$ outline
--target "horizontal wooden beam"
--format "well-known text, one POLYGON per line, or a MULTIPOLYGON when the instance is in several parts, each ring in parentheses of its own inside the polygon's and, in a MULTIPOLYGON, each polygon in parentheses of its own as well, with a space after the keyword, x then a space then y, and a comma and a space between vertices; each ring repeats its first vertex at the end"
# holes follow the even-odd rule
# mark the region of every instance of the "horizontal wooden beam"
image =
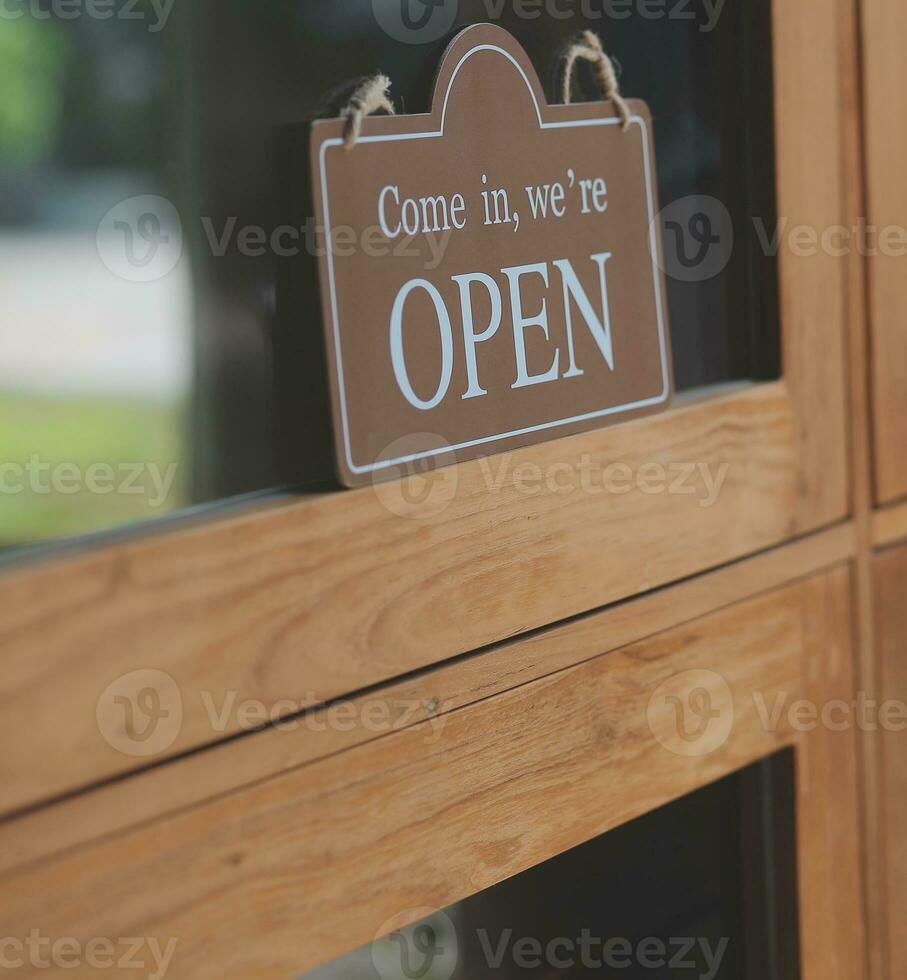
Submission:
POLYGON ((907 500, 876 511, 873 520, 873 533, 874 543, 877 548, 889 547, 902 541, 907 541, 907 500))
POLYGON ((491 648, 480 653, 354 697, 331 708, 318 709, 283 726, 252 733, 181 760, 71 798, 23 817, 0 822, 0 873, 171 814, 423 722, 440 726, 446 714, 680 625, 740 601, 782 587, 849 559, 853 553, 853 528, 843 525, 803 540, 643 596, 491 648))
POLYGON ((2 813, 18 810, 218 741, 242 730, 232 715, 223 730, 213 728, 206 704, 235 697, 272 706, 287 700, 318 704, 773 547, 805 530, 793 403, 783 382, 686 405, 657 417, 443 470, 429 486, 404 482, 310 498, 110 547, 97 553, 0 576, 0 702, 2 813), (158 712, 179 720, 168 742, 166 725, 142 742, 158 712))

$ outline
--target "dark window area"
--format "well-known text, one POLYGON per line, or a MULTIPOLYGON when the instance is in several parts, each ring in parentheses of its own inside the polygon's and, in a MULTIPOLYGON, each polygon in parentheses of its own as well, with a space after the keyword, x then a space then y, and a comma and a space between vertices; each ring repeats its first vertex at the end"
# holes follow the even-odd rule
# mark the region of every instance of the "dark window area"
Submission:
POLYGON ((503 980, 540 980, 551 977, 624 977, 630 980, 795 980, 799 976, 797 934, 792 753, 761 763, 654 812, 435 915, 381 937, 365 949, 308 975, 307 980, 394 980, 419 976, 450 980, 495 976, 503 980))
MULTIPOLYGON (((159 517, 191 505, 280 486, 287 474, 305 484, 307 471, 284 424, 278 424, 274 389, 278 262, 271 253, 241 245, 243 229, 275 230, 286 221, 276 158, 277 131, 316 114, 328 95, 351 79, 382 70, 391 76, 398 105, 405 112, 425 112, 444 39, 411 45, 382 30, 377 13, 393 12, 402 0, 181 0, 137 3, 128 18, 60 17, 49 1, 10 4, 21 16, 0 17, 0 412, 0 457, 25 469, 20 492, 5 493, 0 504, 0 547, 58 538, 159 517), (138 492, 121 493, 123 460, 143 466, 138 492), (83 477, 66 478, 71 463, 83 477)), ((569 38, 586 27, 597 31, 620 63, 624 93, 648 100, 654 113, 667 263, 671 333, 678 389, 778 375, 777 290, 773 263, 757 249, 752 216, 774 223, 774 187, 770 10, 768 3, 661 5, 663 16, 646 15, 650 6, 597 0, 530 5, 492 0, 459 0, 455 26, 498 18, 525 45, 553 99, 558 58, 569 38), (722 240, 712 259, 690 273, 684 262, 719 233, 722 240)), ((315 330, 320 312, 314 304, 299 330, 315 330)), ((597 97, 590 73, 579 78, 585 97, 597 97)), ((421 0, 406 0, 415 20, 421 0)))

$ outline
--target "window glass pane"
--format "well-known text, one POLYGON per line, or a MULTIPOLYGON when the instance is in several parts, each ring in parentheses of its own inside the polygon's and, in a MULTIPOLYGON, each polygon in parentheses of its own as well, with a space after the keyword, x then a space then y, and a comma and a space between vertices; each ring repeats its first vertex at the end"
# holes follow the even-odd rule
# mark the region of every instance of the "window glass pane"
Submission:
MULTIPOLYGON (((392 76, 397 103, 407 112, 425 112, 444 37, 422 43, 385 25, 405 8, 413 25, 434 9, 420 0, 144 0, 107 5, 54 0, 7 0, 0 21, 0 454, 0 548, 66 536, 166 515, 184 506, 310 480, 305 459, 276 415, 277 259, 268 249, 249 248, 243 229, 270 235, 286 218, 275 144, 280 128, 316 115, 331 90, 380 68, 392 76)), ((769 5, 582 0, 458 0, 456 25, 496 20, 523 42, 554 98, 558 55, 577 30, 596 29, 623 67, 623 91, 647 99, 654 114, 669 273, 668 289, 678 389, 774 375, 777 371, 777 307, 774 266, 755 246, 751 215, 773 222, 773 160, 769 5), (734 232, 733 249, 722 221, 725 213, 734 232), (709 259, 688 266, 702 248, 709 259)), ((320 313, 313 302, 298 328, 317 331, 320 313)), ((579 84, 589 99, 597 95, 584 71, 579 84)))

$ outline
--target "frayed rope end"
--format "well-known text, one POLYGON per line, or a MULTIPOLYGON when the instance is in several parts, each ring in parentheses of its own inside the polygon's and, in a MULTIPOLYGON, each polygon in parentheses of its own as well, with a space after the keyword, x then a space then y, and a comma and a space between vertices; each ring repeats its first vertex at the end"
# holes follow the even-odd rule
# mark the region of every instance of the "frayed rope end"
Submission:
POLYGON ((562 100, 564 104, 570 104, 572 100, 572 88, 577 60, 581 59, 590 62, 594 70, 604 98, 613 102, 622 121, 622 129, 626 130, 630 125, 631 112, 628 104, 621 94, 617 73, 614 62, 605 52, 600 39, 593 31, 585 30, 564 56, 562 71, 563 86, 562 91, 562 100))
POLYGON ((354 93, 347 105, 340 114, 346 121, 344 132, 344 148, 351 151, 360 137, 363 119, 381 110, 390 115, 395 115, 395 108, 390 98, 391 80, 387 75, 379 74, 364 81, 354 93))

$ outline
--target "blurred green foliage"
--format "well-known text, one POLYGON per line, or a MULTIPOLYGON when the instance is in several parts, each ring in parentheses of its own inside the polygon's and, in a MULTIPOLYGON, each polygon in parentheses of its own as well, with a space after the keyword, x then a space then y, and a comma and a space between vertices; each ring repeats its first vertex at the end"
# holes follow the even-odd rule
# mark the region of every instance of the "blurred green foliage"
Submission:
POLYGON ((63 80, 70 51, 70 46, 66 35, 55 21, 38 21, 28 16, 15 18, 0 18, 0 161, 20 165, 32 164, 49 156, 52 150, 63 101, 63 80))
MULTIPOLYGON (((54 398, 0 393, 0 446, 4 447, 1 464, 12 463, 24 467, 36 456, 45 468, 39 482, 43 488, 52 484, 46 467, 75 466, 84 475, 93 464, 107 463, 117 471, 116 482, 123 483, 123 464, 155 464, 162 473, 185 458, 182 448, 183 418, 179 405, 83 398, 54 398)), ((28 475, 20 482, 25 485, 17 491, 15 473, 5 472, 0 485, 0 547, 13 546, 105 529, 132 522, 157 518, 186 505, 187 473, 178 468, 172 491, 161 506, 153 506, 155 492, 146 476, 136 482, 147 492, 115 492, 98 494, 83 484, 77 493, 36 492, 28 475)))

